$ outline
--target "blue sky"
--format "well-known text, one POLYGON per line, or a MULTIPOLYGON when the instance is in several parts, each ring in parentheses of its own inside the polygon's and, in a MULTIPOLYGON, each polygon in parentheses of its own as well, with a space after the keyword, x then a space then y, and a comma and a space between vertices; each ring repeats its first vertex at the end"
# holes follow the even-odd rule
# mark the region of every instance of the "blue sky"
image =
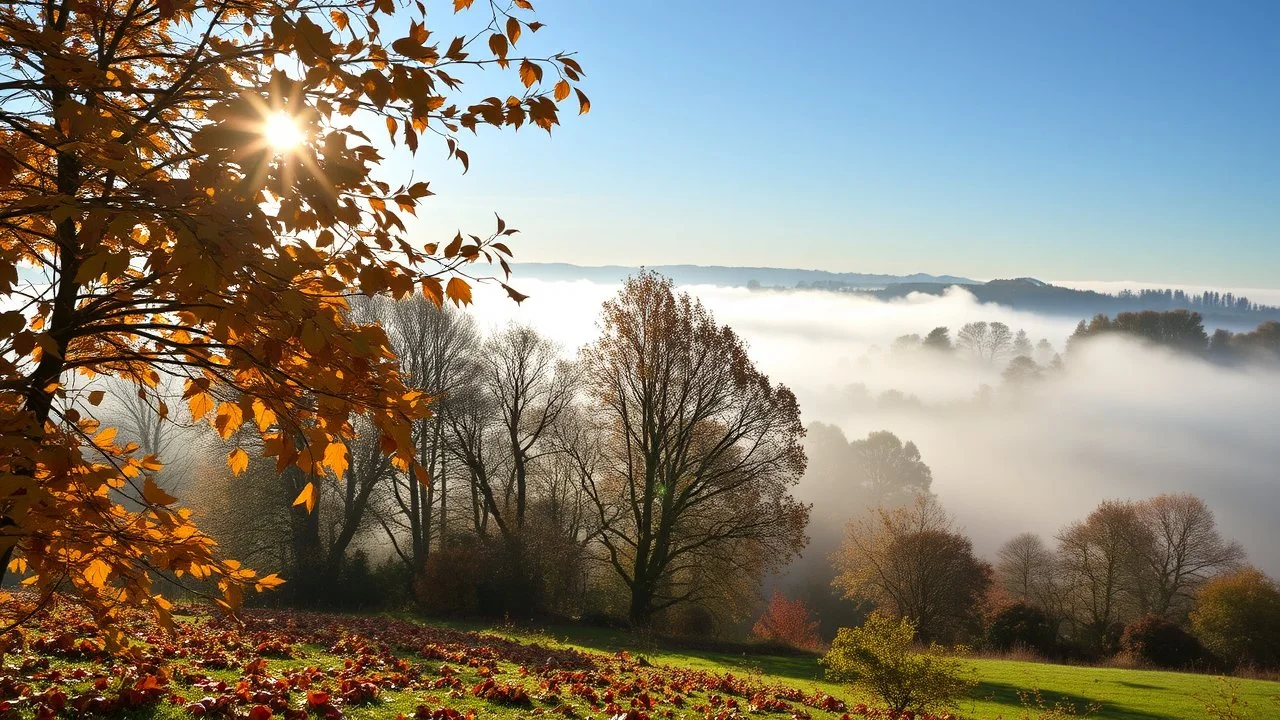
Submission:
POLYGON ((807 267, 854 271, 955 273, 980 278, 1022 275, 1072 279, 1161 281, 1280 288, 1280 2, 829 2, 539 0, 538 16, 548 26, 521 50, 579 50, 594 110, 583 119, 567 115, 551 139, 536 131, 488 133, 470 141, 472 171, 465 177, 425 159, 439 194, 423 217, 431 235, 487 228, 495 210, 525 233, 515 248, 519 260, 633 264, 691 263, 807 267))

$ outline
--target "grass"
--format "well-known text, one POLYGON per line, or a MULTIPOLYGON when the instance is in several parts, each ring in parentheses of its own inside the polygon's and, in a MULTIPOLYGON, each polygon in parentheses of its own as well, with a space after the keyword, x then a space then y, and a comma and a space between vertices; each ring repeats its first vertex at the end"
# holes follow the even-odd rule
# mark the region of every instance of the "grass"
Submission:
MULTIPOLYGON (((1047 709, 1062 702, 1091 717, 1108 720, 1280 720, 1280 682, 1223 678, 1185 673, 1071 666, 1010 660, 974 659, 967 662, 976 682, 971 697, 961 703, 960 716, 972 720, 1044 720, 1065 717, 1026 706, 1028 694, 1036 695, 1047 709), (1237 715, 1213 715, 1206 710, 1206 701, 1224 707, 1232 695, 1237 699, 1237 715)), ((825 680, 816 654, 769 654, 740 648, 733 652, 685 648, 620 631, 569 625, 538 628, 495 627, 473 623, 435 624, 453 630, 478 631, 550 650, 569 648, 612 655, 622 650, 653 665, 746 677, 754 684, 786 685, 809 693, 816 690, 855 703, 879 704, 825 680)), ((564 691, 559 698, 543 696, 533 675, 526 676, 514 660, 520 652, 494 663, 493 678, 524 687, 535 698, 531 706, 514 707, 483 700, 464 690, 386 687, 374 704, 344 706, 344 717, 359 720, 411 716, 419 704, 475 712, 477 720, 530 720, 537 715, 560 718, 550 711, 558 704, 573 705, 572 717, 594 720, 608 717, 564 691)), ((269 674, 277 677, 312 667, 328 673, 330 684, 354 657, 350 651, 336 651, 292 634, 290 657, 273 657, 267 662, 269 674)), ((356 633, 376 633, 379 625, 418 621, 405 617, 335 616, 329 621, 340 627, 357 626, 356 633)), ((161 703, 122 714, 129 719, 175 720, 193 717, 180 705, 161 703)), ((441 662, 417 655, 413 646, 396 648, 386 662, 401 658, 422 670, 427 681, 439 676, 441 662)), ((68 672, 80 666, 93 674, 117 676, 111 660, 101 664, 49 656, 53 667, 68 672)), ((688 704, 672 716, 673 720, 699 720, 704 714, 692 708, 713 698, 711 691, 689 691, 688 704)), ((473 664, 449 662, 467 689, 488 675, 473 664)), ((187 682, 179 672, 170 691, 194 701, 211 691, 187 682)), ((229 669, 204 671, 200 676, 234 685, 244 676, 239 663, 229 669)), ((744 712, 741 720, 785 720, 789 715, 744 712)), ((62 683, 73 695, 90 689, 90 680, 62 683)), ((840 714, 810 708, 812 720, 841 720, 840 714)), ((182 626, 192 628, 192 637, 210 639, 197 631, 203 620, 184 617, 182 626)), ((400 623, 398 633, 422 627, 400 623)), ((386 663, 372 669, 369 673, 386 672, 386 663)), ((524 656, 547 657, 539 649, 524 656)), ((237 663, 256 655, 240 653, 237 663)), ((289 613, 282 613, 278 621, 288 622, 289 613)), ((291 703, 302 701, 296 690, 291 703)), ((12 716, 0 710, 0 719, 12 716)))
MULTIPOLYGON (((1107 668, 995 659, 975 659, 968 662, 978 682, 969 699, 961 703, 961 716, 975 720, 1019 720, 1041 716, 1025 706, 1034 703, 1036 691, 1046 709, 1063 702, 1083 712, 1092 705, 1098 708, 1091 716, 1100 720, 1217 720, 1206 711, 1206 701, 1223 707, 1233 694, 1243 703, 1240 717, 1261 720, 1280 720, 1280 682, 1215 677, 1210 675, 1166 671, 1107 668)), ((813 687, 840 697, 869 702, 846 688, 826 681, 816 655, 767 655, 691 650, 648 643, 624 632, 572 626, 559 626, 533 632, 509 629, 489 629, 516 639, 558 642, 579 649, 613 652, 623 650, 644 655, 651 662, 711 671, 760 674, 766 680, 808 689, 813 687)))

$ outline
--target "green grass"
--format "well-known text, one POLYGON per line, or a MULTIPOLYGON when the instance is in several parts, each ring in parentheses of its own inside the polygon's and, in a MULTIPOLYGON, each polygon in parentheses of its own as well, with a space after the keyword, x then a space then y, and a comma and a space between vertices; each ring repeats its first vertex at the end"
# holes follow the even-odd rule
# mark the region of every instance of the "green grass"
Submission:
MULTIPOLYGON (((1229 681, 1205 675, 1168 672, 1070 666, 1008 660, 976 659, 967 661, 977 683, 970 697, 960 704, 960 717, 972 720, 1017 720, 1059 717, 1025 707, 1024 695, 1037 690, 1046 707, 1065 702, 1082 711, 1096 706, 1090 717, 1109 720, 1223 720, 1205 712, 1205 698, 1224 704, 1227 692, 1235 692, 1247 711, 1233 718, 1260 720, 1280 720, 1280 682, 1234 679, 1229 681)), ((754 677, 764 682, 824 692, 849 701, 877 705, 873 698, 861 697, 848 688, 825 681, 816 654, 777 655, 760 652, 719 652, 679 647, 625 632, 575 626, 555 626, 539 629, 496 627, 472 623, 449 623, 455 629, 480 630, 522 642, 608 653, 624 651, 654 664, 754 677)), ((346 717, 361 720, 409 715, 421 701, 435 707, 450 706, 464 713, 473 708, 480 720, 533 720, 535 716, 560 718, 543 710, 496 705, 470 696, 449 697, 446 692, 388 691, 373 705, 346 707, 346 717)), ((294 644, 293 657, 269 660, 270 672, 277 673, 307 667, 340 667, 348 658, 316 645, 294 644)), ((124 717, 174 720, 191 717, 182 708, 162 704, 124 717)), ((535 690, 511 662, 501 661, 496 678, 535 690)), ((701 715, 692 711, 692 705, 706 700, 706 693, 691 694, 689 706, 675 715, 676 720, 699 720, 701 715)), ((482 678, 473 667, 454 666, 468 687, 482 678)), ((208 671, 208 675, 231 682, 240 676, 240 670, 208 671)), ((173 689, 195 700, 201 696, 199 689, 179 685, 173 689)), ((840 715, 811 709, 813 720, 838 720, 840 715)), ((784 720, 788 716, 750 713, 747 718, 784 720)), ((598 713, 579 706, 579 717, 600 720, 598 713)), ((427 675, 434 675, 440 662, 422 662, 427 675)), ((54 665, 70 669, 78 663, 58 661, 54 665)), ((416 655, 400 654, 413 662, 416 655)))
MULTIPOLYGON (((1082 712, 1093 705, 1099 708, 1090 716, 1102 720, 1213 720, 1205 710, 1206 700, 1224 706, 1232 692, 1244 703, 1241 717, 1259 720, 1280 720, 1280 682, 1216 677, 1190 673, 1077 666, 995 659, 976 659, 968 661, 977 683, 970 698, 961 703, 961 716, 975 720, 1017 720, 1040 717, 1025 706, 1023 697, 1038 691, 1043 704, 1049 708, 1060 702, 1072 705, 1082 712)), ((536 632, 490 628, 489 632, 542 643, 552 640, 581 649, 611 652, 623 650, 644 656, 653 662, 718 672, 759 673, 764 679, 805 689, 817 688, 836 696, 872 703, 870 698, 859 697, 845 687, 826 682, 816 655, 779 656, 748 653, 723 653, 665 647, 622 632, 562 625, 536 632)))

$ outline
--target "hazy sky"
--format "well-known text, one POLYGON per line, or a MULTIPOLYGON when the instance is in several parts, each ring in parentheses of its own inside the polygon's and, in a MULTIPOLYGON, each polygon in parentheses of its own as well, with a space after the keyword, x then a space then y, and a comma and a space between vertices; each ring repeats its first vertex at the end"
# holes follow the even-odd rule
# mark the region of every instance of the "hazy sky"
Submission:
POLYGON ((547 27, 519 44, 527 52, 579 49, 594 110, 584 119, 567 114, 553 139, 531 129, 471 139, 471 174, 461 179, 426 152, 437 197, 424 217, 433 235, 489 226, 495 209, 526 234, 516 248, 519 259, 594 264, 751 264, 887 272, 945 272, 982 278, 1021 275, 1278 287, 1280 279, 1280 2, 1034 2, 658 1, 542 0, 535 5, 547 27))

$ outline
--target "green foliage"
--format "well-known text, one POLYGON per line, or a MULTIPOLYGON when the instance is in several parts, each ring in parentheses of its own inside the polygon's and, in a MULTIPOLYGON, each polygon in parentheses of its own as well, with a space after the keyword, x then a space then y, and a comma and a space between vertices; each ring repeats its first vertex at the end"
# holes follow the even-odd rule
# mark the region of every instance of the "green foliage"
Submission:
POLYGON ((1191 614, 1192 628, 1197 638, 1220 659, 1229 664, 1271 668, 1280 667, 1280 590, 1273 581, 1256 568, 1247 568, 1215 578, 1205 585, 1198 595, 1196 607, 1191 614))
POLYGON ((939 712, 956 708, 960 698, 964 697, 974 682, 964 676, 964 662, 958 658, 946 655, 940 646, 934 645, 924 648, 914 647, 915 628, 912 622, 905 618, 894 620, 879 613, 872 613, 861 628, 841 628, 823 661, 830 679, 851 684, 856 688, 874 694, 893 711, 939 712))

